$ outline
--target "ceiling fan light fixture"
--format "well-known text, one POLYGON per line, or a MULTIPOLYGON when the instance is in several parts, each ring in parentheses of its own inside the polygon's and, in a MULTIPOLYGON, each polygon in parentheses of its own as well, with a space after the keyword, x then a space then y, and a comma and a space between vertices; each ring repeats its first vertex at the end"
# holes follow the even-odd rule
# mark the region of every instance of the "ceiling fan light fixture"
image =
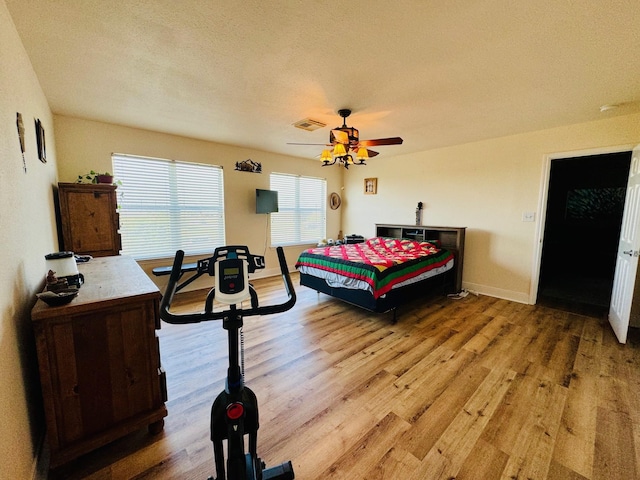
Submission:
POLYGON ((345 146, 341 143, 337 143, 334 148, 333 155, 337 157, 341 157, 346 155, 346 151, 345 146))
POLYGON ((362 163, 368 159, 369 158, 368 151, 365 147, 359 147, 357 153, 357 159, 362 163))
POLYGON ((322 153, 320 158, 323 163, 323 165, 328 165, 332 161, 332 157, 331 152, 329 149, 325 149, 322 153))
MULTIPOLYGON (((398 145, 403 143, 402 138, 398 137, 371 139, 360 141, 358 129, 347 126, 346 120, 351 114, 351 109, 341 109, 337 112, 343 119, 342 126, 331 129, 328 144, 310 144, 290 143, 293 145, 324 145, 331 148, 325 148, 320 155, 322 166, 326 166, 338 164, 346 169, 351 165, 366 165, 366 160, 370 158, 378 155, 378 152, 371 150, 367 147, 389 145, 398 145), (348 152, 354 152, 354 157, 348 152), (353 160, 355 155, 356 161, 353 160)), ((307 123, 313 123, 307 118, 299 128, 308 127, 307 123)))

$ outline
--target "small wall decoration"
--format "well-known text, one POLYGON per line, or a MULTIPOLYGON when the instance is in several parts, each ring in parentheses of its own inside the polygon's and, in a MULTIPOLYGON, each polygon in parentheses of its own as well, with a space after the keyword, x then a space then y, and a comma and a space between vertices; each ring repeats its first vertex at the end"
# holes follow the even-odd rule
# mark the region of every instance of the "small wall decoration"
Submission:
POLYGON ((23 168, 25 174, 27 170, 26 162, 24 154, 25 150, 25 141, 24 134, 25 132, 21 113, 17 112, 16 122, 19 139, 20 147, 21 149, 23 168))
POLYGON ((364 181, 364 193, 367 194, 377 194, 377 178, 365 178, 364 181))
POLYGON ((339 208, 341 204, 341 198, 338 193, 334 192, 330 194, 329 201, 329 205, 332 210, 335 210, 339 208))
POLYGON ((36 119, 35 122, 36 135, 38 156, 41 162, 46 163, 46 155, 45 136, 45 132, 41 122, 39 119, 36 119))
POLYGON ((235 170, 248 172, 255 173, 262 173, 262 168, 261 163, 252 161, 250 158, 246 160, 241 162, 236 162, 235 170))

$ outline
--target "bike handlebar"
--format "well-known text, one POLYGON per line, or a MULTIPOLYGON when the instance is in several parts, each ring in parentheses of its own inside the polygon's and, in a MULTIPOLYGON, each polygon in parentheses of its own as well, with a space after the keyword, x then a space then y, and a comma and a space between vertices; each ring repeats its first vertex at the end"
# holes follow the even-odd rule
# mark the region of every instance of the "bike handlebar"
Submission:
MULTIPOLYGON (((173 300, 181 274, 181 270, 184 257, 184 252, 181 250, 177 250, 170 276, 160 307, 160 315, 161 319, 168 323, 177 324, 181 324, 198 323, 204 321, 223 319, 229 314, 230 310, 225 310, 216 312, 208 311, 196 313, 175 314, 170 312, 170 306, 173 300)), ((283 303, 279 304, 262 306, 252 305, 252 308, 246 309, 235 308, 235 312, 241 316, 269 315, 286 311, 292 308, 296 302, 296 297, 292 282, 289 274, 285 256, 282 247, 277 247, 276 251, 278 256, 280 268, 288 299, 283 303)))

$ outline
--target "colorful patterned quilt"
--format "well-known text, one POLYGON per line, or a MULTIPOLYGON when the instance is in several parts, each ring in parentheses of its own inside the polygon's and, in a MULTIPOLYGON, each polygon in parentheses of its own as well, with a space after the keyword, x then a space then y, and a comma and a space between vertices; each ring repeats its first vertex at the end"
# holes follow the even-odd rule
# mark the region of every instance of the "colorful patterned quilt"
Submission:
POLYGON ((376 237, 362 243, 312 248, 304 251, 299 257, 295 267, 303 273, 310 273, 315 270, 345 277, 347 282, 354 280, 366 283, 376 299, 385 294, 395 286, 416 277, 423 277, 426 272, 435 271, 445 266, 449 268, 453 265, 453 255, 450 251, 437 247, 434 243, 376 237))

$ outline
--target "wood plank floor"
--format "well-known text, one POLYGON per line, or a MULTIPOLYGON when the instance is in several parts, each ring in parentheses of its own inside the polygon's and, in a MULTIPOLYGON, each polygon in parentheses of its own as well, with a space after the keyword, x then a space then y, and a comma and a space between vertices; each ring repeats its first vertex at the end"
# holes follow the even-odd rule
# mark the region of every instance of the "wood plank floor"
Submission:
MULTIPOLYGON (((403 480, 434 479, 554 479, 640 479, 640 338, 634 331, 627 346, 618 344, 603 316, 581 315, 547 307, 525 305, 485 296, 469 296, 459 300, 437 297, 410 304, 400 312, 398 324, 391 324, 391 314, 373 314, 300 286, 294 274, 298 303, 289 313, 244 320, 246 382, 258 396, 260 407, 259 453, 269 466, 292 459, 297 479, 403 480)), ((153 436, 144 431, 134 433, 51 473, 51 479, 205 479, 214 472, 209 432, 210 404, 222 388, 226 369, 226 337, 219 321, 196 325, 178 326, 164 324, 159 332, 163 365, 167 373, 169 413, 163 433, 153 436)), ((262 304, 276 303, 282 292, 279 278, 254 281, 262 304)), ((192 294, 183 294, 179 307, 185 311, 201 308, 191 302, 192 294)))

